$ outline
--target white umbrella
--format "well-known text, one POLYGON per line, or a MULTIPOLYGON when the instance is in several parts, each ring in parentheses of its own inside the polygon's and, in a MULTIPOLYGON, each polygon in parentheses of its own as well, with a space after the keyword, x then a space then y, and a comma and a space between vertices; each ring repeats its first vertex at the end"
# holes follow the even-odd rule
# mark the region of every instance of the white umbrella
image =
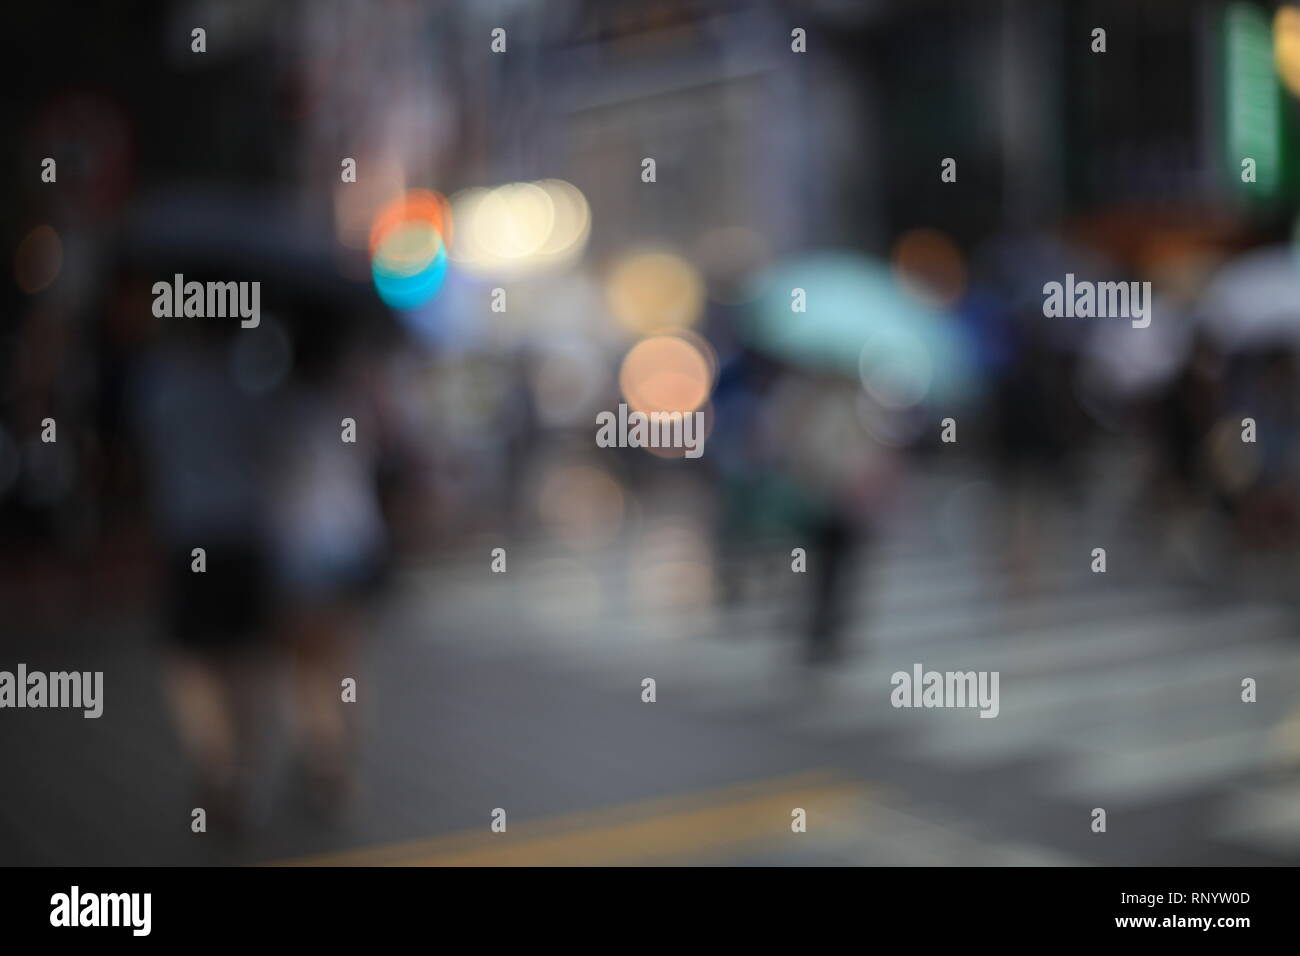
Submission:
POLYGON ((1268 247, 1243 254, 1225 264, 1209 282, 1195 310, 1203 325, 1226 350, 1236 350, 1262 344, 1300 344, 1300 259, 1290 245, 1268 247))

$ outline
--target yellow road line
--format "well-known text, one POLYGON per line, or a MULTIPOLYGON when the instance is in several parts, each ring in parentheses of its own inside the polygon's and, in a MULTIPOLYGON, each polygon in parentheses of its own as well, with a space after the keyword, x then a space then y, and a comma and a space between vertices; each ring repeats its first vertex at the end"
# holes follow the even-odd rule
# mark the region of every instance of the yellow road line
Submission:
POLYGON ((808 812, 810 830, 826 812, 864 794, 861 784, 838 782, 826 772, 815 772, 537 820, 509 820, 507 833, 491 833, 486 819, 481 829, 444 836, 285 861, 287 865, 377 866, 382 865, 458 866, 599 865, 649 863, 706 856, 745 845, 796 837, 791 828, 791 810, 800 806, 808 812))

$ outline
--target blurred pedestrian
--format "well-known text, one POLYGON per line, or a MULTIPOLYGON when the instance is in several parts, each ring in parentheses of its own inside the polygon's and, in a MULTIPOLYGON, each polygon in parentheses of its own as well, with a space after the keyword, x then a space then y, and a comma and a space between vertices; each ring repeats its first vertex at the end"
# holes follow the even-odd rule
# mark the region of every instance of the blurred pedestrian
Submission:
POLYGON ((196 768, 198 803, 216 820, 234 823, 245 811, 272 694, 265 642, 272 624, 273 598, 267 523, 265 414, 261 403, 237 386, 230 373, 224 341, 202 328, 171 338, 144 361, 132 392, 162 568, 164 630, 170 649, 166 662, 166 689, 181 739, 196 768))

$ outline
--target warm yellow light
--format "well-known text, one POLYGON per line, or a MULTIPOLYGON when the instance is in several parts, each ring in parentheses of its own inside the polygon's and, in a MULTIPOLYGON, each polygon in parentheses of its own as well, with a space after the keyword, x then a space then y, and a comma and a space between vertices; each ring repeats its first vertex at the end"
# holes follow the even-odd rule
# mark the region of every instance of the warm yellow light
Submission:
POLYGON ((1292 6, 1281 6, 1276 12, 1274 19, 1274 57, 1277 73, 1283 84, 1293 95, 1300 96, 1300 10, 1292 6))
POLYGON ((479 246, 490 255, 500 259, 508 260, 528 256, 537 252, 550 235, 554 214, 551 198, 545 191, 530 183, 513 183, 493 189, 477 207, 471 227, 479 246))
POLYGON ((630 255, 616 264, 608 279, 607 295, 612 311, 621 324, 631 332, 641 335, 663 330, 688 328, 700 318, 704 300, 704 284, 697 270, 679 256, 667 251, 653 251, 630 255))
POLYGON ((534 274, 555 269, 572 262, 584 250, 590 231, 591 217, 587 200, 577 188, 561 180, 543 180, 536 183, 512 183, 492 189, 475 187, 458 192, 451 198, 452 217, 459 226, 448 253, 452 261, 468 272, 481 276, 534 274))
POLYGON ((585 243, 590 231, 590 208, 581 191, 571 184, 561 180, 552 179, 539 181, 536 185, 550 197, 553 213, 553 222, 550 234, 539 250, 540 255, 551 257, 564 257, 585 243))

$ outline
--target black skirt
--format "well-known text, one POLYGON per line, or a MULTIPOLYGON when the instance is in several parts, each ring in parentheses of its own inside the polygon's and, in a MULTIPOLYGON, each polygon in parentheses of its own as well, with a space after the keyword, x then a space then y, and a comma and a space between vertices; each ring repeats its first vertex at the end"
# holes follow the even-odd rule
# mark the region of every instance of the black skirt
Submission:
POLYGON ((165 593, 163 597, 168 641, 193 649, 217 649, 245 645, 265 638, 269 631, 272 613, 271 564, 266 546, 253 539, 195 541, 193 546, 205 549, 206 571, 195 571, 192 549, 173 548, 169 553, 164 578, 165 593))

